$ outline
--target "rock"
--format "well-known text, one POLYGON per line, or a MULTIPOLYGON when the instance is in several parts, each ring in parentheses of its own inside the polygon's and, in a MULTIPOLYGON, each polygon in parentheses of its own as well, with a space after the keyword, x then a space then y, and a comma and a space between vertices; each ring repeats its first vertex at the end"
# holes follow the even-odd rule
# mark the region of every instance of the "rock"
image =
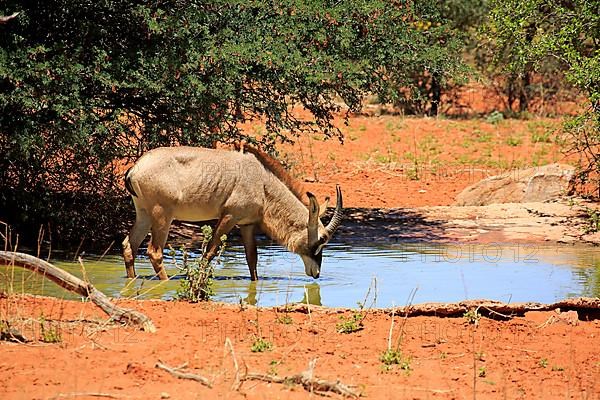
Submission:
POLYGON ((461 206, 477 206, 502 203, 544 202, 560 196, 568 191, 576 169, 569 165, 555 163, 544 166, 518 170, 512 170, 503 174, 487 178, 466 188, 457 196, 455 204, 461 206))

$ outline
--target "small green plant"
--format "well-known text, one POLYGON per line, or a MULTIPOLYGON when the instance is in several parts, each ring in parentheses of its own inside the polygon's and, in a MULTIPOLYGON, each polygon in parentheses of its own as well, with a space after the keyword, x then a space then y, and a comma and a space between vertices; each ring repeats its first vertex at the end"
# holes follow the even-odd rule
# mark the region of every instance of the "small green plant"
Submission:
POLYGON ((552 142, 551 133, 550 131, 546 131, 544 132, 533 132, 531 135, 531 142, 534 143, 550 143, 552 142))
POLYGON ((277 315, 276 322, 287 325, 293 324, 294 320, 287 314, 282 315, 278 316, 277 315))
POLYGON ((410 162, 406 171, 407 177, 411 180, 420 180, 421 176, 421 171, 422 167, 420 166, 425 162, 422 158, 417 156, 411 152, 405 152, 403 157, 410 162))
POLYGON ((375 160, 379 163, 384 164, 389 164, 395 162, 397 162, 398 158, 397 154, 395 153, 391 147, 392 146, 388 146, 387 148, 387 152, 384 154, 378 152, 380 151, 376 151, 374 155, 375 160))
POLYGON ((478 325, 480 318, 481 320, 481 315, 479 314, 478 309, 472 309, 468 311, 466 311, 463 315, 463 316, 467 321, 469 324, 478 325))
POLYGON ((538 365, 542 368, 547 368, 548 364, 548 360, 545 358, 543 358, 539 360, 538 365))
POLYGON ((391 119, 393 120, 388 120, 385 125, 385 130, 393 133, 394 132, 402 129, 405 128, 406 124, 402 120, 396 119, 391 119))
POLYGON ((487 122, 495 125, 504 120, 504 115, 502 112, 495 110, 487 116, 486 120, 487 122))
POLYGON ((510 146, 515 147, 521 145, 523 141, 522 140, 520 137, 513 136, 509 136, 506 140, 506 144, 510 146))
POLYGON ((336 325, 336 329, 338 333, 343 333, 347 334, 356 332, 362 330, 364 326, 363 322, 364 316, 361 312, 353 312, 350 317, 340 316, 340 322, 336 325))
POLYGON ((281 364, 281 361, 277 360, 271 360, 269 364, 269 369, 268 374, 270 375, 274 375, 274 376, 278 375, 277 366, 281 364))
MULTIPOLYGON (((180 285, 177 290, 176 295, 179 300, 183 300, 194 303, 209 300, 214 293, 212 288, 213 282, 214 267, 203 259, 197 262, 190 262, 187 256, 187 252, 183 248, 183 265, 181 269, 184 276, 180 281, 180 285)), ((206 225, 202 227, 203 238, 202 253, 206 252, 208 244, 212 237, 212 228, 206 225)), ((226 245, 227 238, 224 234, 221 238, 222 245, 216 258, 220 257, 226 245)))
MULTIPOLYGON (((390 370, 393 365, 397 365, 408 374, 411 369, 411 362, 412 358, 409 356, 405 356, 402 352, 402 345, 405 331, 405 327, 408 320, 408 311, 402 320, 399 329, 399 333, 394 346, 392 342, 394 330, 394 325, 395 307, 392 311, 388 336, 387 346, 386 350, 381 353, 379 359, 383 364, 384 371, 390 370)), ((413 301, 416 294, 416 288, 410 294, 406 308, 409 309, 413 301)), ((441 354, 439 358, 443 358, 441 354)), ((445 352, 443 357, 445 358, 445 352)))
POLYGON ((9 325, 7 321, 1 320, 0 321, 0 333, 8 332, 9 330, 9 325))
POLYGON ((481 366, 478 370, 478 376, 482 378, 487 376, 486 368, 485 366, 481 366))
MULTIPOLYGON (((527 123, 527 127, 530 133, 531 141, 533 143, 551 143, 553 140, 552 135, 556 130, 556 125, 545 121, 530 121, 527 123)), ((561 141, 557 134, 554 139, 557 144, 561 141)))
POLYGON ((364 326, 363 322, 367 316, 367 310, 364 309, 372 289, 374 293, 371 304, 369 307, 370 308, 376 303, 377 293, 377 281, 374 277, 362 303, 361 301, 357 301, 358 310, 352 312, 352 315, 348 317, 344 316, 340 316, 340 322, 336 326, 337 333, 344 333, 348 334, 362 330, 364 326))
POLYGON ((441 154, 442 151, 439 142, 437 138, 431 134, 427 134, 418 144, 418 147, 420 151, 428 156, 430 155, 435 156, 441 154))
POLYGON ((402 370, 409 371, 411 370, 411 365, 412 357, 405 357, 400 350, 396 349, 386 349, 381 355, 379 359, 388 369, 393 365, 398 365, 402 370))
POLYGON ((585 211, 586 211, 588 218, 588 224, 585 228, 585 232, 588 233, 594 233, 600 231, 600 210, 587 207, 586 207, 585 211))
POLYGON ((261 353, 263 352, 272 350, 272 343, 269 341, 260 337, 256 337, 251 347, 251 351, 253 352, 257 352, 261 353))
POLYGON ((475 129, 472 134, 473 138, 476 142, 483 143, 487 143, 491 142, 492 138, 492 137, 491 133, 487 132, 485 132, 479 129, 475 129))
POLYGON ((62 340, 62 336, 59 328, 47 322, 43 315, 40 318, 40 326, 41 340, 46 343, 60 343, 62 340))

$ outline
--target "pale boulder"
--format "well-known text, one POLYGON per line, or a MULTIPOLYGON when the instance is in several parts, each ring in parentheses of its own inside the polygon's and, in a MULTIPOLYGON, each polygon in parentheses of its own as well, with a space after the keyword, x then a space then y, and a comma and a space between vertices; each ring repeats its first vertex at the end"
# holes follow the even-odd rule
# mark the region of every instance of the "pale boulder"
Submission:
POLYGON ((575 168, 569 165, 555 163, 543 166, 524 169, 517 169, 498 175, 487 178, 466 188, 457 196, 455 204, 461 206, 478 206, 501 203, 544 202, 558 197, 568 192, 575 173, 575 168))

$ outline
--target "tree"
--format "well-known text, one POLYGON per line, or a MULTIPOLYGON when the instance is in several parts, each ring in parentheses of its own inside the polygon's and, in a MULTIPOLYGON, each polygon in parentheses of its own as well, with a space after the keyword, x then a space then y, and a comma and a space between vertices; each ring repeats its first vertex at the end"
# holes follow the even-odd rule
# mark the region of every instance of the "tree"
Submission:
POLYGON ((405 65, 404 72, 408 77, 408 86, 405 79, 400 83, 405 85, 396 104, 407 114, 438 115, 442 100, 442 94, 450 88, 462 85, 470 72, 465 62, 465 55, 469 48, 474 46, 475 31, 484 19, 487 13, 487 5, 486 0, 448 0, 440 3, 425 1, 421 2, 428 12, 423 14, 423 19, 416 19, 413 23, 415 29, 422 33, 425 39, 429 58, 435 62, 416 63, 405 65))
POLYGON ((365 93, 375 93, 384 99, 398 98, 398 87, 410 85, 411 70, 434 70, 442 80, 451 75, 459 63, 446 43, 431 43, 430 34, 416 27, 425 19, 438 29, 445 29, 438 9, 424 2, 374 0, 346 3, 335 0, 166 0, 148 3, 133 1, 51 0, 3 1, 0 14, 19 13, 9 24, 0 25, 0 154, 0 219, 28 231, 37 230, 41 224, 50 223, 55 236, 78 241, 83 233, 118 232, 114 222, 123 220, 121 177, 127 164, 148 149, 163 145, 185 144, 207 146, 244 139, 267 146, 313 129, 341 139, 341 133, 332 123, 334 114, 340 111, 339 98, 347 105, 348 112, 358 110, 365 93), (264 120, 267 129, 263 135, 250 135, 241 128, 249 120, 264 120), (295 106, 309 111, 311 118, 302 119, 292 110, 295 106))
POLYGON ((518 74, 524 71, 541 71, 549 61, 562 65, 566 80, 587 95, 588 105, 585 111, 575 118, 567 122, 565 126, 570 135, 570 149, 581 156, 580 181, 585 184, 590 179, 594 179, 596 188, 600 196, 600 182, 598 178, 600 171, 600 3, 595 1, 579 0, 552 1, 548 0, 493 0, 489 21, 489 31, 498 48, 505 49, 510 53, 510 62, 505 65, 505 72, 518 74))

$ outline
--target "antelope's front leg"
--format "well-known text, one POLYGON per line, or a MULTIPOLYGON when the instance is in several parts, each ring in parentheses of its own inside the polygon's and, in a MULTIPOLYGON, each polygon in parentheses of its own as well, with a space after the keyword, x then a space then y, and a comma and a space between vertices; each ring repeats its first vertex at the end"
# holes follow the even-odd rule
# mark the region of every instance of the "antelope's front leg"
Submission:
POLYGON ((249 267, 250 277, 252 281, 256 281, 258 279, 257 270, 257 248, 255 234, 255 229, 254 225, 244 225, 240 226, 240 230, 245 251, 246 259, 248 267, 249 267))
POLYGON ((160 280, 168 280, 168 276, 165 269, 163 262, 163 249, 161 246, 157 246, 152 243, 148 244, 147 252, 151 262, 156 274, 160 280))
POLYGON ((206 260, 209 264, 217 254, 219 246, 222 244, 221 237, 229 233, 233 228, 236 224, 236 222, 232 215, 226 214, 220 218, 214 231, 213 232, 212 237, 207 247, 206 253, 202 255, 202 260, 206 260))

